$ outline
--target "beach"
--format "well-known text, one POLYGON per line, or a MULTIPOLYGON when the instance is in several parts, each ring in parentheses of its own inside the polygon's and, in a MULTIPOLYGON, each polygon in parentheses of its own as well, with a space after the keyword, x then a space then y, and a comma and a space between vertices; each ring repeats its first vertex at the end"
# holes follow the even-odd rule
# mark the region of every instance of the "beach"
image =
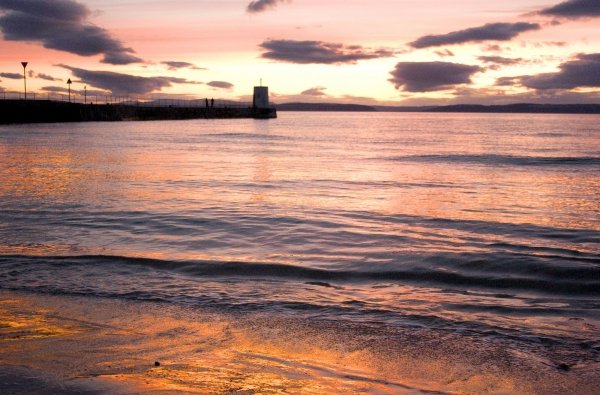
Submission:
POLYGON ((442 338, 425 330, 399 332, 389 328, 349 325, 340 328, 324 321, 309 322, 288 317, 267 317, 263 315, 228 315, 208 311, 184 309, 157 303, 36 295, 3 291, 0 295, 2 309, 0 314, 0 364, 2 368, 0 383, 3 393, 199 393, 268 394, 291 393, 371 393, 394 394, 455 393, 537 393, 554 394, 567 393, 576 387, 579 393, 594 393, 598 383, 594 364, 582 365, 566 371, 558 366, 551 353, 537 360, 504 348, 501 343, 483 342, 449 333, 442 338))

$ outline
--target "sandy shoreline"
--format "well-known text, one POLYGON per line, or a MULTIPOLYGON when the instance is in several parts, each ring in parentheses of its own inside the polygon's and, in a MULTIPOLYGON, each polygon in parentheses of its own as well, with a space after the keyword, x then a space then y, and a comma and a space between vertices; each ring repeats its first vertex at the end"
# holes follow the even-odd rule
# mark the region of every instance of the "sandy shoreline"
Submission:
POLYGON ((423 394, 432 391, 438 393, 592 393, 599 380, 592 364, 565 372, 545 361, 504 349, 502 344, 479 343, 473 339, 449 333, 443 337, 423 330, 400 331, 375 325, 340 325, 324 321, 315 323, 296 318, 259 314, 238 316, 190 309, 165 304, 93 298, 58 296, 0 291, 0 393, 117 393, 237 393, 241 394, 328 393, 423 394))

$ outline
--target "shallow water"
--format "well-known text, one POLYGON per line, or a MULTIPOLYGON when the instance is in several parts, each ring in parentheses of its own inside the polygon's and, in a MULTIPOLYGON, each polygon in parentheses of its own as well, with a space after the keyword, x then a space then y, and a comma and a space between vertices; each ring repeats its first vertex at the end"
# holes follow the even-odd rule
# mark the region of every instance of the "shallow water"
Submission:
POLYGON ((600 117, 592 115, 339 113, 283 113, 277 121, 241 120, 100 123, 0 126, 0 288, 35 292, 154 301, 233 312, 271 314, 367 325, 371 327, 420 328, 502 342, 518 351, 539 355, 551 348, 553 357, 573 366, 595 366, 600 359, 600 125, 600 117))

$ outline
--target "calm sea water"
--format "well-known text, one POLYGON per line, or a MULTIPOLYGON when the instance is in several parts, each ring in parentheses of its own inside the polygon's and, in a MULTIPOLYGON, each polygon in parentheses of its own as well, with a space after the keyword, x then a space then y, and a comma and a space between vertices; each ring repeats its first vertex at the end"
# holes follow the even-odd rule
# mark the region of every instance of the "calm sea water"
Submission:
POLYGON ((560 115, 344 113, 284 113, 276 120, 208 120, 0 126, 0 288, 53 293, 158 301, 232 311, 272 313, 381 326, 461 332, 477 337, 498 339, 520 350, 553 347, 573 365, 600 361, 600 116, 560 115))

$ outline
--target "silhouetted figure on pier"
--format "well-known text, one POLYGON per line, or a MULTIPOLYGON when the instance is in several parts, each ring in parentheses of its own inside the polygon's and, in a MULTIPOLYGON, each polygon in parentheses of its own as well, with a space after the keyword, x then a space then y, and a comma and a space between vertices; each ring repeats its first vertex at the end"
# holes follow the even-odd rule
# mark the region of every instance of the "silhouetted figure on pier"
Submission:
POLYGON ((205 102, 206 108, 209 108, 209 103, 208 98, 205 98, 205 102))
POLYGON ((211 108, 214 108, 214 98, 211 98, 211 108))

